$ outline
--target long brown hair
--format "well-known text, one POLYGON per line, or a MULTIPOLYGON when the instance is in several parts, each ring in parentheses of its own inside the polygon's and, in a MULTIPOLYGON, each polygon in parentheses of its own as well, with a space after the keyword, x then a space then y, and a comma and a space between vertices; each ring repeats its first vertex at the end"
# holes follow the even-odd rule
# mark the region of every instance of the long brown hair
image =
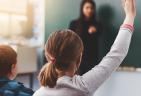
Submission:
POLYGON ((75 61, 75 65, 79 59, 80 62, 80 57, 82 53, 83 49, 83 45, 82 41, 78 35, 74 32, 66 29, 67 30, 62 30, 52 33, 47 41, 46 45, 45 46, 45 53, 46 57, 49 62, 49 63, 44 66, 41 70, 40 74, 39 75, 39 80, 42 86, 47 86, 52 88, 53 87, 56 85, 57 77, 58 79, 58 74, 56 70, 63 71, 64 71, 68 70, 75 61))
POLYGON ((96 16, 96 5, 95 1, 91 0, 82 0, 80 8, 80 15, 78 19, 77 18, 77 23, 78 27, 77 25, 76 30, 77 34, 81 35, 83 30, 83 25, 82 25, 85 20, 85 16, 83 12, 83 8, 86 3, 90 3, 92 5, 95 12, 94 13, 88 21, 88 22, 90 25, 94 24, 92 25, 97 25, 98 24, 96 16))
POLYGON ((12 69, 12 65, 17 63, 17 54, 10 46, 4 45, 0 45, 0 77, 4 77, 8 75, 11 71, 12 69))
POLYGON ((93 7, 94 11, 95 11, 90 19, 90 21, 91 21, 95 20, 96 22, 96 5, 95 1, 91 0, 82 0, 80 8, 80 14, 79 18, 80 20, 84 20, 85 18, 85 16, 83 12, 83 8, 86 3, 90 3, 93 7))

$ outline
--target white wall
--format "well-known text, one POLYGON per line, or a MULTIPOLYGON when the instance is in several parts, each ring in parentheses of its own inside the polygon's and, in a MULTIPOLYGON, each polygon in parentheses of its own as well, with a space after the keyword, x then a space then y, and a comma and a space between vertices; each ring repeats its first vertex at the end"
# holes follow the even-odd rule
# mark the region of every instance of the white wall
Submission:
POLYGON ((113 75, 98 89, 94 96, 141 96, 141 72, 129 72, 119 71, 121 72, 117 72, 113 73, 113 75))

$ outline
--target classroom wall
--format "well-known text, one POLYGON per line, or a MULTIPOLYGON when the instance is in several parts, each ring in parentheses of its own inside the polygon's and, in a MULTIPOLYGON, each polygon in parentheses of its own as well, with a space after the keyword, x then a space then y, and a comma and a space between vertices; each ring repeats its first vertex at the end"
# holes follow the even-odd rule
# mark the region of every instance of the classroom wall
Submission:
MULTIPOLYGON (((45 15, 46 13, 45 21, 46 41, 50 33, 55 31, 59 29, 68 28, 69 22, 74 19, 76 19, 79 15, 80 0, 46 0, 45 8, 46 6, 45 15)), ((100 87, 97 91, 94 96, 140 96, 141 92, 140 94, 141 84, 140 85, 141 77, 141 73, 139 72, 127 72, 119 71, 121 72, 116 72, 100 87)), ((141 0, 136 0, 137 4, 137 16, 135 22, 135 31, 131 45, 129 53, 126 59, 123 63, 123 66, 128 66, 141 67, 140 61, 141 53, 141 34, 140 29, 141 31, 140 23, 141 13, 140 8, 141 0)), ((104 7, 109 6, 110 10, 107 8, 106 10, 112 11, 108 13, 106 11, 102 17, 108 18, 109 16, 107 15, 111 14, 114 15, 109 18, 110 20, 112 17, 111 26, 116 29, 113 29, 118 31, 119 26, 121 25, 124 18, 124 13, 123 13, 120 0, 95 0, 97 5, 97 10, 100 10, 104 5, 104 7)), ((113 28, 109 30, 112 31, 106 34, 112 34, 114 35, 118 33, 116 32, 112 32, 113 28)), ((101 48, 103 54, 105 54, 106 49, 104 50, 101 48)))
MULTIPOLYGON (((77 18, 79 16, 79 12, 80 4, 81 0, 46 0, 45 7, 46 7, 45 14, 45 39, 47 40, 48 37, 50 33, 60 29, 68 28, 70 21, 77 18)), ((107 37, 102 37, 106 41, 99 43, 101 44, 100 51, 101 52, 102 52, 100 56, 102 57, 106 54, 115 38, 119 28, 123 21, 124 17, 124 13, 122 9, 121 0, 95 0, 97 5, 97 11, 98 19, 102 19, 102 24, 103 22, 104 26, 108 25, 107 30, 106 28, 103 35, 107 37), (100 9, 100 13, 99 11, 100 9)), ((132 41, 130 49, 128 55, 124 61, 122 65, 122 66, 133 67, 141 67, 140 61, 141 53, 141 34, 140 30, 141 30, 140 24, 141 14, 140 8, 141 0, 136 0, 137 4, 137 17, 135 21, 135 30, 132 41)))
POLYGON ((68 28, 69 24, 70 21, 77 18, 79 15, 79 11, 80 1, 82 0, 46 0, 45 8, 46 6, 45 15, 45 33, 46 41, 50 33, 60 29, 68 28))
POLYGON ((116 72, 101 86, 96 92, 94 96, 141 96, 141 91, 140 93, 141 86, 141 82, 140 84, 141 78, 141 72, 131 72, 119 71, 121 72, 116 72))

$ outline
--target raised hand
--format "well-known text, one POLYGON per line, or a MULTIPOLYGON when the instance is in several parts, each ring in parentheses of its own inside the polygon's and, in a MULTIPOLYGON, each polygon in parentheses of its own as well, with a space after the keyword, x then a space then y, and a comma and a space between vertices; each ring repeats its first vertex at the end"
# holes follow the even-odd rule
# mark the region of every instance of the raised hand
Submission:
POLYGON ((124 23, 124 24, 128 24, 133 25, 135 17, 136 17, 136 11, 135 0, 122 0, 123 2, 123 6, 125 13, 126 17, 124 23))

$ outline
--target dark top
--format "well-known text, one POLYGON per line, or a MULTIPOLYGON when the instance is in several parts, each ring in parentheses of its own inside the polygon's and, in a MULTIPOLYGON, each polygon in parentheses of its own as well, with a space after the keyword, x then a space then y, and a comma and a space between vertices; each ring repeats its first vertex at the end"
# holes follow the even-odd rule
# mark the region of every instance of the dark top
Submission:
POLYGON ((13 80, 9 80, 8 78, 4 77, 0 77, 0 96, 32 96, 34 92, 33 91, 32 89, 27 88, 21 83, 17 82, 13 80))
POLYGON ((70 25, 69 29, 70 29, 77 33, 81 38, 83 42, 84 46, 84 50, 82 60, 80 67, 80 75, 84 74, 85 73, 95 66, 96 65, 98 64, 98 42, 100 34, 99 28, 99 24, 96 22, 91 22, 85 21, 75 20, 71 22, 70 25), (97 32, 92 34, 89 34, 88 30, 90 26, 95 26, 97 30, 97 32), (82 29, 79 29, 80 28, 82 29))

